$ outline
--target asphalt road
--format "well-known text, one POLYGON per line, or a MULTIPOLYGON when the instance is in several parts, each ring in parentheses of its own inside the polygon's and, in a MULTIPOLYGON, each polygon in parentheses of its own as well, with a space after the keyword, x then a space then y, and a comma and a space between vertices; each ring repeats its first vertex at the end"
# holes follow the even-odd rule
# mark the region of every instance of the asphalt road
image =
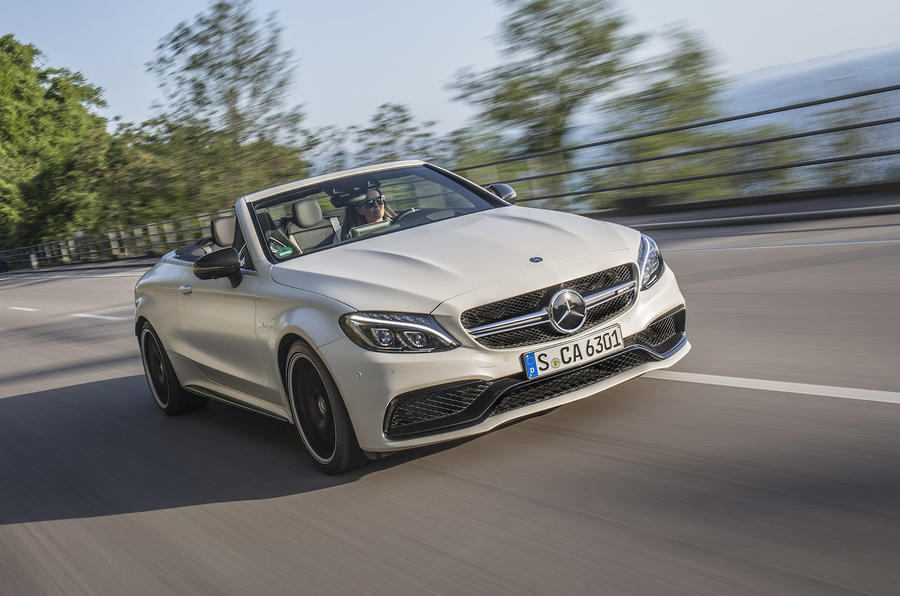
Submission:
POLYGON ((0 276, 0 594, 117 593, 626 593, 630 594, 899 593, 900 579, 900 215, 763 226, 655 232, 688 300, 688 328, 694 351, 668 377, 644 378, 462 443, 399 454, 337 479, 317 473, 290 426, 218 404, 194 414, 169 419, 157 411, 146 387, 132 330, 131 290, 141 270, 121 269, 0 276))

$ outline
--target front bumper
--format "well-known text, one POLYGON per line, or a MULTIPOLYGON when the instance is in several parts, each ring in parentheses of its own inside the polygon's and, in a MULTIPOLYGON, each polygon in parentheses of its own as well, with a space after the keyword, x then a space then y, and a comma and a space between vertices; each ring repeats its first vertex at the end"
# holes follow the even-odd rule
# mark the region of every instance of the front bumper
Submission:
POLYGON ((520 373, 492 381, 478 380, 435 387, 410 392, 394 398, 388 406, 383 425, 384 435, 389 439, 398 439, 429 435, 454 428, 472 426, 499 414, 562 396, 632 370, 642 365, 665 360, 679 351, 688 342, 685 333, 686 310, 682 307, 652 322, 644 331, 626 338, 624 349, 607 357, 545 377, 527 379, 520 373))
POLYGON ((387 452, 446 441, 483 433, 507 422, 586 397, 649 371, 673 365, 689 351, 690 345, 684 334, 684 299, 669 268, 650 290, 641 292, 634 304, 625 312, 603 324, 619 323, 626 340, 625 348, 611 356, 546 377, 528 380, 522 366, 521 353, 535 348, 493 350, 468 342, 453 350, 428 354, 388 354, 363 350, 345 338, 323 346, 319 349, 341 391, 361 448, 371 452, 387 452))

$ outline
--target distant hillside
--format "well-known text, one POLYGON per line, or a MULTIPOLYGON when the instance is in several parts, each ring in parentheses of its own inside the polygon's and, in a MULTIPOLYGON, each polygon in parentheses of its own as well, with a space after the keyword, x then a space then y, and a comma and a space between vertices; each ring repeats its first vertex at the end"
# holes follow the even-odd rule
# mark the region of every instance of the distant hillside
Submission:
MULTIPOLYGON (((855 91, 900 84, 900 47, 895 46, 881 50, 858 50, 796 64, 784 65, 758 70, 735 77, 734 82, 723 96, 723 111, 728 114, 743 113, 820 98, 845 94, 855 91)), ((876 112, 900 115, 900 91, 872 97, 871 101, 879 104, 876 112)), ((825 108, 815 108, 806 111, 805 117, 825 108)))
MULTIPOLYGON (((900 45, 880 49, 856 50, 799 63, 774 66, 736 76, 720 97, 720 112, 722 116, 737 115, 865 90, 900 84, 900 45)), ((720 131, 741 131, 765 125, 776 125, 783 131, 804 131, 885 118, 900 117, 900 90, 886 93, 728 123, 714 128, 720 131)), ((900 124, 892 124, 854 131, 814 137, 794 142, 792 159, 801 160, 855 154, 888 149, 900 149, 900 124)), ((847 162, 838 168, 853 170, 851 178, 860 181, 899 177, 900 173, 900 156, 891 156, 877 159, 847 162)), ((580 123, 573 127, 567 138, 567 144, 585 143, 611 136, 603 118, 595 112, 585 115, 580 123)), ((611 155, 605 147, 576 157, 581 164, 607 160, 611 155)), ((821 168, 803 169, 802 175, 810 185, 821 178, 821 168)))

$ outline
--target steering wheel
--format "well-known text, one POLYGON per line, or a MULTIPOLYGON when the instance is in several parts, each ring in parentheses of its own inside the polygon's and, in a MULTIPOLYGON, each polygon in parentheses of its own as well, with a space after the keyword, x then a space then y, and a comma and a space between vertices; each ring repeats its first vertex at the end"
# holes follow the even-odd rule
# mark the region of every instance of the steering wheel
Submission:
POLYGON ((393 220, 393 223, 397 223, 399 222, 408 216, 419 211, 414 207, 403 211, 396 216, 393 220))

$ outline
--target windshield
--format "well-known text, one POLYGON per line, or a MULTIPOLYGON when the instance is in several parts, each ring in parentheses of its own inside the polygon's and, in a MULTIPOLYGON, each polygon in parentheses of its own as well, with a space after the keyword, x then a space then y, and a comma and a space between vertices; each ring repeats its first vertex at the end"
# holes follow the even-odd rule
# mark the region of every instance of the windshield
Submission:
POLYGON ((275 262, 284 261, 305 254, 390 233, 492 208, 503 203, 493 202, 444 174, 425 166, 416 166, 374 172, 337 179, 253 203, 259 233, 267 250, 275 262))

